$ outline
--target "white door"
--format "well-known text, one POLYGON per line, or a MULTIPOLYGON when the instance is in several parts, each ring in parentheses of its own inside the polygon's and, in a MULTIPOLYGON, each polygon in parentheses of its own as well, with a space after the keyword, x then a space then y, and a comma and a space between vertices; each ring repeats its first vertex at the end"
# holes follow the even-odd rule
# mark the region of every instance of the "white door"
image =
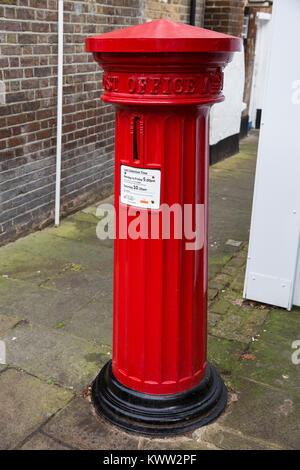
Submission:
POLYGON ((300 62, 299 58, 300 42, 300 0, 276 0, 273 5, 270 50, 270 59, 268 63, 261 126, 255 184, 249 248, 244 290, 245 298, 291 309, 292 304, 300 305, 300 261, 298 262, 300 223, 300 143, 299 139, 300 123, 300 62))

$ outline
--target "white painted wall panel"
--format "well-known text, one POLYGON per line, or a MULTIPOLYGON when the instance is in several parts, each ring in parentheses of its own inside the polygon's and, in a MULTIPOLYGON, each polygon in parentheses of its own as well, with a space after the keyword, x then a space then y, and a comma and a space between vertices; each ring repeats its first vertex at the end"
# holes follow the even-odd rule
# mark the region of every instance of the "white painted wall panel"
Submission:
POLYGON ((249 109, 249 120, 253 127, 255 127, 257 109, 262 109, 263 105, 265 85, 267 65, 268 54, 270 43, 269 45, 270 35, 270 24, 271 16, 270 14, 258 12, 257 15, 257 28, 254 63, 250 104, 249 109))
POLYGON ((242 109, 245 74, 244 57, 244 51, 242 51, 234 54, 232 62, 224 69, 224 89, 225 101, 214 105, 211 110, 210 119, 210 144, 213 145, 226 138, 227 137, 240 133, 241 115, 242 109))

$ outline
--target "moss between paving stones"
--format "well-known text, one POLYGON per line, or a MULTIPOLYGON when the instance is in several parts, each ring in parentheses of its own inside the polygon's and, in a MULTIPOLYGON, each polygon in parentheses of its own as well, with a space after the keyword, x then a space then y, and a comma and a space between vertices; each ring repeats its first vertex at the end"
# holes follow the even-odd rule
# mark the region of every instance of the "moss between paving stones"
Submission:
POLYGON ((241 309, 237 312, 228 312, 226 315, 222 316, 216 327, 211 328, 210 333, 216 336, 233 340, 248 344, 260 331, 260 329, 263 324, 268 313, 268 311, 261 311, 257 310, 247 314, 241 309))
POLYGON ((256 334, 258 334, 267 317, 268 313, 268 309, 262 310, 253 308, 249 303, 243 301, 241 290, 235 291, 232 287, 241 287, 242 281, 242 267, 245 262, 245 255, 248 247, 244 246, 238 250, 223 268, 224 271, 229 265, 233 267, 234 271, 238 273, 233 280, 229 274, 218 274, 209 284, 210 289, 218 290, 218 296, 215 296, 213 301, 209 302, 209 332, 214 336, 243 343, 248 344, 256 334), (226 287, 230 283, 230 288, 226 287))
POLYGON ((244 283, 245 275, 245 267, 243 267, 234 278, 231 284, 230 285, 230 289, 236 291, 241 297, 243 294, 244 283))
POLYGON ((252 343, 249 349, 248 353, 252 355, 254 360, 244 359, 237 365, 236 372, 241 376, 250 378, 256 381, 287 390, 296 391, 300 392, 300 377, 298 372, 299 366, 292 363, 292 359, 291 357, 293 350, 290 344, 287 344, 285 340, 278 340, 276 344, 270 344, 263 342, 260 337, 259 340, 252 343))
POLYGON ((245 263, 246 260, 245 259, 244 253, 238 253, 237 255, 231 258, 228 262, 228 266, 230 267, 234 267, 238 268, 242 267, 245 263))
POLYGON ((87 268, 104 272, 112 271, 113 257, 113 251, 109 248, 101 246, 97 243, 87 246, 77 240, 67 239, 53 235, 53 229, 49 229, 44 232, 35 233, 27 237, 16 242, 16 248, 13 244, 1 247, 0 266, 0 281, 2 276, 7 276, 10 278, 18 280, 25 280, 34 284, 40 284, 64 271, 69 265, 74 264, 87 268))
POLYGON ((208 300, 211 301, 215 299, 218 294, 218 289, 209 288, 208 291, 208 300))
POLYGON ((98 248, 102 247, 113 248, 113 240, 108 239, 106 240, 100 240, 97 236, 96 229, 96 225, 92 224, 88 222, 81 221, 75 218, 73 218, 65 221, 58 227, 53 230, 52 234, 57 237, 74 240, 97 246, 98 248))
POLYGON ((233 372, 237 368, 239 360, 242 354, 245 349, 245 345, 243 343, 235 341, 230 341, 226 339, 214 337, 215 336, 208 335, 208 360, 211 364, 215 366, 220 373, 228 374, 233 372))
POLYGON ((292 342, 295 340, 300 339, 300 311, 295 308, 289 312, 285 310, 281 309, 272 309, 264 325, 262 336, 266 341, 274 343, 278 342, 278 338, 285 338, 292 342))
POLYGON ((77 213, 67 218, 69 219, 66 220, 71 221, 76 221, 88 223, 94 225, 96 228, 96 226, 98 223, 100 218, 96 216, 96 212, 95 214, 91 213, 87 213, 87 212, 82 211, 77 213))
POLYGON ((1 247, 0 266, 0 279, 6 277, 17 279, 26 279, 40 282, 50 274, 57 272, 62 269, 65 263, 64 258, 59 260, 57 254, 54 249, 50 255, 46 253, 46 249, 44 243, 37 247, 32 235, 4 247, 1 247))
POLYGON ((216 326, 210 329, 210 333, 215 336, 226 339, 241 342, 247 344, 249 343, 249 336, 245 334, 242 330, 242 317, 239 315, 231 315, 226 317, 218 322, 216 326))
POLYGON ((208 312, 208 331, 211 332, 212 328, 216 326, 220 320, 220 315, 218 314, 213 313, 209 311, 208 312))
POLYGON ((238 268, 237 267, 229 266, 227 264, 223 267, 222 272, 223 273, 227 274, 232 277, 230 278, 233 279, 233 278, 236 274, 238 270, 238 268))
POLYGON ((212 249, 208 251, 210 251, 210 255, 208 259, 209 270, 212 265, 225 266, 228 262, 231 259, 232 255, 231 253, 226 254, 222 253, 214 253, 214 250, 212 249))
POLYGON ((228 311, 232 305, 232 303, 228 300, 227 299, 222 297, 220 300, 218 300, 210 305, 210 311, 211 311, 218 314, 225 315, 228 311))

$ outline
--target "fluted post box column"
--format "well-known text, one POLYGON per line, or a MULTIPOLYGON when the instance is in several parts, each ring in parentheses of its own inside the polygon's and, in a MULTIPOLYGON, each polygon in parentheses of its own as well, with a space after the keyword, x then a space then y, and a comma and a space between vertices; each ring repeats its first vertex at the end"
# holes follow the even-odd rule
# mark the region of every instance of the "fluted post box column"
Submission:
POLYGON ((94 54, 95 59, 103 69, 103 100, 114 104, 116 113, 115 150, 115 210, 114 281, 114 322, 113 359, 101 371, 94 383, 92 395, 94 404, 99 414, 121 427, 148 434, 172 434, 195 428, 209 422, 218 416, 226 405, 226 388, 218 373, 207 361, 207 255, 209 143, 209 111, 213 104, 222 101, 223 69, 240 47, 240 39, 163 19, 86 39, 86 49, 94 54))

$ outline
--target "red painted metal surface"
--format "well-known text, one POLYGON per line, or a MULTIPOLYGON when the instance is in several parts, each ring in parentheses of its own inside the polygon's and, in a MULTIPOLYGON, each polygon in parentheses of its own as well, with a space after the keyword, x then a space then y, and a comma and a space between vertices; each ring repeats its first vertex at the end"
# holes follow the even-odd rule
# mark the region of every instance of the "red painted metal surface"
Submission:
MULTIPOLYGON (((240 39, 164 20, 154 22, 88 39, 87 46, 103 69, 103 100, 116 104, 115 194, 116 220, 116 233, 114 259, 114 318, 113 373, 120 382, 132 389, 151 394, 165 394, 181 392, 197 385, 204 378, 206 365, 207 321, 207 227, 209 148, 209 113, 211 105, 222 100, 223 68, 231 60, 233 51, 240 48, 240 39), (160 204, 192 204, 194 221, 196 204, 203 204, 205 208, 202 228, 205 243, 199 250, 186 250, 186 238, 177 239, 172 231, 170 239, 163 239, 160 232, 159 239, 120 239, 119 222, 130 207, 119 203, 120 191, 120 173, 122 164, 129 166, 162 170, 160 204), (138 160, 133 149, 133 124, 135 117, 139 118, 137 150, 138 160)), ((150 221, 151 214, 161 220, 161 210, 138 209, 150 221)))
POLYGON ((98 36, 87 38, 86 43, 86 50, 90 52, 98 51, 107 52, 128 53, 143 52, 150 53, 157 52, 161 53, 180 52, 209 52, 232 51, 240 50, 240 39, 235 37, 212 31, 164 19, 160 19, 155 21, 106 33, 98 36))

